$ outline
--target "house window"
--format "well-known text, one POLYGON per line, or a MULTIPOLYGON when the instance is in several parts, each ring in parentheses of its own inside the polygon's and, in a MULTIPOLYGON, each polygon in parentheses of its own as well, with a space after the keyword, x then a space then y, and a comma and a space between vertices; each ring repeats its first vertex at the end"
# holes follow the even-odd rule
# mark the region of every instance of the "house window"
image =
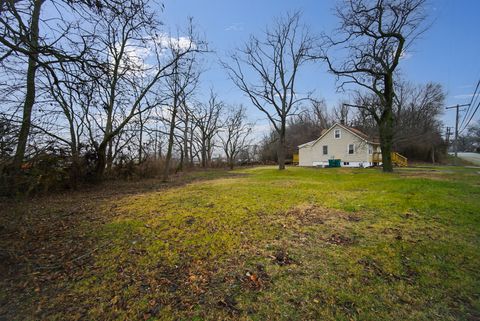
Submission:
POLYGON ((323 147, 323 155, 327 155, 328 153, 328 147, 329 146, 325 145, 323 147))
POLYGON ((369 145, 368 149, 368 153, 371 155, 373 152, 373 147, 369 145))
POLYGON ((355 148, 354 144, 349 144, 348 147, 348 154, 354 154, 355 152, 355 148))
POLYGON ((334 132, 334 135, 335 139, 340 139, 341 137, 341 133, 340 129, 336 129, 334 132))

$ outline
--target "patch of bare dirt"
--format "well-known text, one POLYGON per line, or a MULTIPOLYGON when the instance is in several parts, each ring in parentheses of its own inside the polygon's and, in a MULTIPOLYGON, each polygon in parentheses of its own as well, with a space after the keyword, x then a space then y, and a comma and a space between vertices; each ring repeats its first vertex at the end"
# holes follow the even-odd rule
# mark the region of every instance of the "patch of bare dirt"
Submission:
POLYGON ((397 172, 399 176, 407 178, 422 178, 434 180, 445 180, 445 174, 454 173, 452 172, 441 171, 435 170, 428 170, 430 171, 423 170, 415 171, 411 170, 407 171, 401 171, 401 170, 397 172))
POLYGON ((393 237, 397 240, 403 240, 403 236, 401 230, 398 228, 394 228, 388 227, 390 228, 385 228, 380 232, 383 234, 389 235, 393 235, 393 237))
POLYGON ((383 279, 389 282, 399 281, 402 280, 410 284, 415 283, 418 274, 410 265, 407 258, 402 254, 401 261, 403 271, 401 274, 397 274, 386 272, 379 262, 370 258, 363 258, 358 261, 359 264, 363 266, 366 273, 370 275, 374 275, 383 279))
POLYGON ((326 242, 331 244, 347 246, 345 245, 351 245, 355 243, 356 243, 354 239, 344 235, 338 233, 334 233, 329 237, 325 239, 326 242))
POLYGON ((293 208, 287 212, 287 215, 292 216, 302 224, 324 224, 328 220, 337 219, 339 218, 351 222, 358 222, 362 219, 356 214, 348 213, 343 211, 321 207, 313 204, 303 204, 305 205, 300 205, 293 208))
POLYGON ((288 252, 285 250, 281 249, 274 253, 276 254, 271 256, 273 263, 277 264, 281 266, 288 265, 296 262, 290 257, 288 252))

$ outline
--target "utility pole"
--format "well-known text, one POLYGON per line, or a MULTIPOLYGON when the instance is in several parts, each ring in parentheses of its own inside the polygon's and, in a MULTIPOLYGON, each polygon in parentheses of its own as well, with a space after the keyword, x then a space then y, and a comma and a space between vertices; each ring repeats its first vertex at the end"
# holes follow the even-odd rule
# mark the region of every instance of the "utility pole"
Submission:
POLYGON ((458 131, 459 115, 459 111, 460 107, 468 106, 471 104, 466 104, 460 105, 458 104, 455 106, 446 107, 446 109, 450 109, 455 108, 456 110, 455 132, 454 145, 454 152, 455 156, 454 161, 454 165, 457 165, 458 147, 458 131))
POLYGON ((448 148, 450 144, 450 140, 451 132, 452 127, 447 127, 446 130, 447 130, 446 132, 446 136, 447 148, 448 148))

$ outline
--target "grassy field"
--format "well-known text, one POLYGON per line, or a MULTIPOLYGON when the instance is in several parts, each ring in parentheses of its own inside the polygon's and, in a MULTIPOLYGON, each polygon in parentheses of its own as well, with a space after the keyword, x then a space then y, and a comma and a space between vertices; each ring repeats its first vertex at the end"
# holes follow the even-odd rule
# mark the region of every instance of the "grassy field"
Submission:
POLYGON ((229 172, 215 171, 193 173, 174 184, 163 185, 155 181, 128 183, 73 193, 49 196, 19 203, 5 201, 2 206, 0 226, 1 240, 0 316, 7 320, 67 319, 90 320, 202 320, 206 319, 291 320, 480 320, 480 168, 428 167, 402 169, 393 174, 384 174, 376 169, 320 169, 290 168, 281 172, 270 166, 229 172))

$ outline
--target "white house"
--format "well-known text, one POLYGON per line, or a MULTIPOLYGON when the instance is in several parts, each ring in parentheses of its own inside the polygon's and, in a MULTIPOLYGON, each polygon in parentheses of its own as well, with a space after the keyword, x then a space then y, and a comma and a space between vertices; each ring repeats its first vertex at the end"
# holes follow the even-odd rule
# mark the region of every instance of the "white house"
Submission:
POLYGON ((330 128, 322 132, 321 136, 315 140, 298 146, 299 150, 299 166, 327 166, 330 159, 340 159, 340 165, 343 167, 366 167, 375 165, 379 165, 378 160, 379 159, 380 147, 377 141, 370 138, 359 130, 337 123, 330 128))

